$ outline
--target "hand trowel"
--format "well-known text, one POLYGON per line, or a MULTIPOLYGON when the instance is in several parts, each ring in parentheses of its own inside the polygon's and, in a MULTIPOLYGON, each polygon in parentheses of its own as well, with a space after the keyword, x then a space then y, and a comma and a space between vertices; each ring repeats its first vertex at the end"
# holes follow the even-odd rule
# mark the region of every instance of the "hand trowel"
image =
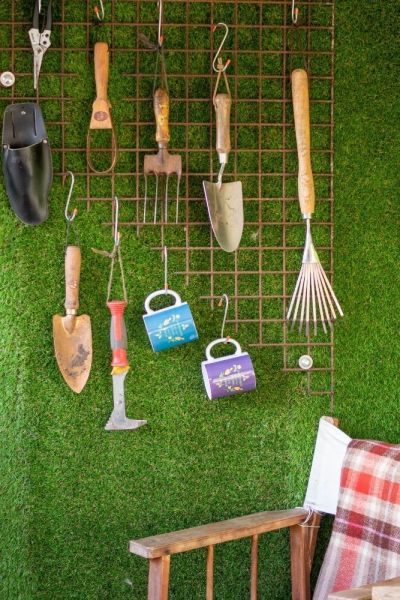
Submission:
POLYGON ((77 315, 79 304, 79 287, 81 260, 80 247, 71 245, 66 247, 65 260, 65 277, 66 291, 65 306, 66 316, 57 315, 53 316, 53 334, 55 353, 58 365, 64 380, 74 392, 80 393, 88 380, 92 361, 92 344, 91 323, 89 315, 77 315))
POLYGON ((227 28, 225 24, 219 23, 226 27, 226 34, 214 60, 213 67, 219 73, 213 97, 213 102, 216 115, 216 147, 220 164, 220 169, 216 183, 203 180, 203 185, 209 216, 213 231, 218 242, 222 249, 228 252, 233 252, 238 248, 242 235, 244 219, 243 214, 243 204, 242 183, 238 181, 222 183, 223 172, 228 159, 231 148, 230 133, 230 117, 232 100, 225 71, 230 61, 224 66, 219 57, 217 66, 214 66, 227 34, 227 28), (228 93, 216 93, 221 74, 223 74, 228 93))

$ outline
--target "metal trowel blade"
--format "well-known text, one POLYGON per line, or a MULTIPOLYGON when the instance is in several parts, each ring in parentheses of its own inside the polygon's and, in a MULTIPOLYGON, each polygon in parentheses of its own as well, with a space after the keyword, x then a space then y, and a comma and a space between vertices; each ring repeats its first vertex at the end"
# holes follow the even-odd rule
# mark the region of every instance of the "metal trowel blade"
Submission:
POLYGON ((90 317, 87 315, 73 316, 71 315, 67 316, 55 315, 53 318, 53 333, 55 353, 57 362, 62 375, 65 381, 74 392, 80 393, 84 387, 88 379, 90 372, 92 360, 92 338, 90 317))
POLYGON ((216 183, 203 181, 203 186, 209 214, 211 225, 216 238, 221 248, 227 252, 234 252, 239 246, 243 230, 244 219, 243 212, 243 205, 242 184, 240 181, 224 183, 220 186, 216 183))

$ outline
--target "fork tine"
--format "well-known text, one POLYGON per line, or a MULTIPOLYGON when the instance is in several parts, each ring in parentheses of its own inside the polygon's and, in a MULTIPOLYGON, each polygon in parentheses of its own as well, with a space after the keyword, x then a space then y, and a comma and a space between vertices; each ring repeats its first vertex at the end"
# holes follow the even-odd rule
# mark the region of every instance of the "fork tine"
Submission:
POLYGON ((158 199, 158 183, 159 183, 158 179, 158 175, 157 174, 155 175, 156 179, 155 198, 154 214, 154 218, 153 222, 155 225, 157 221, 157 217, 158 199))
POLYGON ((169 222, 168 221, 168 190, 169 174, 167 174, 166 177, 165 187, 164 204, 164 215, 165 223, 169 222))
POLYGON ((147 195, 148 191, 147 187, 148 183, 147 180, 147 176, 145 173, 144 177, 145 181, 144 203, 143 214, 143 223, 146 223, 146 218, 147 200, 147 195))

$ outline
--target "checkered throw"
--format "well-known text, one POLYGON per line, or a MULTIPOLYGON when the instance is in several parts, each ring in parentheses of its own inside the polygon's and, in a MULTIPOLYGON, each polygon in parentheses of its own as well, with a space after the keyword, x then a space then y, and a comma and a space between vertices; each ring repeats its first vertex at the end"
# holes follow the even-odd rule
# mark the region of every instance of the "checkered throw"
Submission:
POLYGON ((348 447, 342 467, 340 492, 337 511, 329 544, 319 576, 313 600, 325 600, 330 592, 341 591, 349 588, 361 586, 400 575, 400 446, 365 440, 352 440, 348 447))

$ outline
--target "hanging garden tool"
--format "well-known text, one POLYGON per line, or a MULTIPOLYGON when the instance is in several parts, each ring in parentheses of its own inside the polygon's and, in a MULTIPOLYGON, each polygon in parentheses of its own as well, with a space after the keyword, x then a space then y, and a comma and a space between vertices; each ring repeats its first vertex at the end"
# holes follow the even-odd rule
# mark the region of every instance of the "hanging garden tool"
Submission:
POLYGON ((256 378, 251 358, 247 352, 242 352, 240 344, 235 340, 228 336, 224 336, 224 332, 228 309, 229 301, 228 296, 224 294, 219 304, 221 307, 223 299, 225 302, 225 310, 220 337, 209 343, 206 349, 206 360, 201 363, 202 372, 204 385, 209 399, 215 399, 238 394, 256 389, 256 378), (216 358, 212 357, 211 350, 214 346, 228 343, 235 347, 235 353, 216 358))
POLYGON ((127 305, 127 296, 123 266, 120 248, 120 235, 118 229, 119 207, 119 202, 117 197, 115 198, 114 239, 114 246, 111 253, 92 249, 96 252, 111 259, 110 272, 107 293, 107 299, 106 303, 111 315, 110 336, 112 355, 112 362, 113 396, 114 408, 105 427, 106 431, 135 429, 147 424, 147 420, 137 420, 131 419, 126 417, 124 385, 126 376, 130 368, 127 357, 127 335, 124 317, 124 312, 127 305), (119 264, 123 294, 123 300, 110 300, 113 278, 115 261, 117 259, 119 264))
POLYGON ((43 57, 45 53, 51 45, 50 39, 52 26, 52 2, 49 0, 46 15, 43 20, 43 29, 39 31, 39 18, 41 11, 41 5, 40 0, 36 0, 33 14, 32 27, 29 31, 29 36, 33 52, 33 68, 34 90, 38 89, 39 78, 43 57))
POLYGON ((111 117, 111 104, 108 98, 109 60, 109 48, 107 42, 97 42, 94 46, 94 65, 96 89, 96 98, 93 103, 91 119, 87 136, 87 150, 86 148, 87 161, 89 168, 96 173, 101 174, 109 173, 115 166, 117 159, 117 148, 115 132, 111 117), (99 169, 94 166, 92 159, 92 136, 94 131, 107 131, 111 131, 111 163, 109 167, 105 169, 99 169))
POLYGON ((81 258, 81 253, 79 245, 68 245, 69 229, 74 227, 74 220, 77 213, 77 208, 69 215, 69 206, 74 185, 74 177, 72 173, 68 172, 71 177, 71 184, 65 209, 65 216, 67 224, 65 259, 65 283, 66 287, 65 306, 66 316, 57 315, 53 316, 53 335, 55 354, 60 371, 67 385, 76 393, 80 393, 87 382, 90 372, 92 360, 92 338, 90 317, 86 315, 77 315, 79 304, 79 289, 81 258))
POLYGON ((226 70, 230 63, 229 59, 224 65, 220 56, 221 51, 229 32, 227 25, 223 23, 219 23, 212 28, 213 33, 218 26, 225 27, 225 34, 213 61, 213 68, 218 74, 213 96, 213 101, 216 117, 216 149, 219 157, 220 167, 216 183, 203 180, 203 185, 209 216, 213 231, 218 242, 222 249, 228 252, 233 252, 238 248, 242 235, 244 219, 243 212, 243 202, 242 185, 240 181, 226 183, 222 183, 222 178, 231 148, 230 133, 230 116, 232 100, 226 70), (217 93, 218 86, 222 77, 223 76, 227 93, 217 93))
POLYGON ((162 31, 163 17, 163 0, 158 0, 159 19, 158 26, 158 42, 157 47, 151 46, 147 39, 142 36, 142 40, 149 46, 156 49, 156 62, 153 91, 153 105, 156 124, 156 139, 159 150, 157 154, 144 156, 144 168, 145 190, 143 222, 146 223, 146 216, 148 193, 148 176, 153 173, 156 177, 153 222, 157 223, 159 192, 159 177, 165 176, 164 205, 163 216, 164 222, 168 223, 168 185, 170 175, 177 174, 175 221, 178 222, 179 204, 179 190, 182 171, 181 155, 171 155, 168 151, 168 144, 170 140, 169 115, 170 102, 164 52, 164 39, 162 31), (160 65, 160 86, 156 87, 157 80, 159 75, 158 70, 160 65))
POLYGON ((315 195, 311 162, 310 143, 309 90, 307 72, 303 69, 295 69, 291 75, 294 118, 298 158, 298 188, 299 202, 303 218, 306 224, 306 237, 301 270, 293 293, 286 319, 293 321, 293 326, 298 319, 300 332, 304 324, 306 333, 308 336, 310 320, 314 321, 314 334, 317 334, 317 322, 320 318, 325 334, 327 332, 326 323, 331 326, 336 317, 336 311, 343 317, 342 310, 334 293, 331 285, 321 265, 311 237, 311 220, 315 207, 315 195))

